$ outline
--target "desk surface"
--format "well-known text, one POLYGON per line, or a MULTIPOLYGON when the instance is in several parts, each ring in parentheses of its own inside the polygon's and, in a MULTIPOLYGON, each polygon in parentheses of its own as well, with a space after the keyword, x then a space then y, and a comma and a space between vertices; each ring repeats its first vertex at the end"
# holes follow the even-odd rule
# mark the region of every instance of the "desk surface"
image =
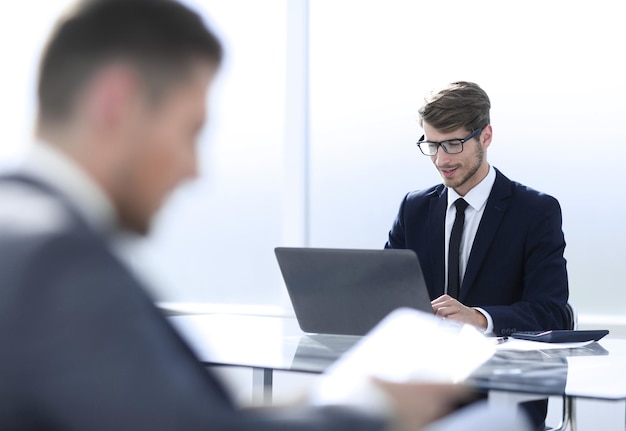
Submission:
MULTIPOLYGON (((360 338, 356 336, 324 335, 303 334, 294 318, 219 314, 178 316, 168 317, 196 352, 202 362, 209 364, 238 366, 315 373, 321 373, 343 353, 355 344, 360 338)), ((500 350, 468 378, 467 384, 482 390, 497 390, 511 392, 553 395, 569 395, 578 397, 612 400, 626 399, 626 339, 613 339, 609 336, 597 343, 571 349, 520 351, 500 350)))

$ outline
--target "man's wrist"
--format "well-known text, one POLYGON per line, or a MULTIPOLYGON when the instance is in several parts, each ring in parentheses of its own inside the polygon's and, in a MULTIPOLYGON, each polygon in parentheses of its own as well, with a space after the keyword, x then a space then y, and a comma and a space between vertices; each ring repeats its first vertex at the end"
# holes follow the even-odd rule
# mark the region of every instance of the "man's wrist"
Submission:
POLYGON ((479 307, 473 307, 474 310, 480 314, 486 323, 484 326, 479 326, 479 328, 483 329, 486 335, 487 334, 491 334, 493 331, 493 322, 491 317, 489 313, 483 309, 479 307))

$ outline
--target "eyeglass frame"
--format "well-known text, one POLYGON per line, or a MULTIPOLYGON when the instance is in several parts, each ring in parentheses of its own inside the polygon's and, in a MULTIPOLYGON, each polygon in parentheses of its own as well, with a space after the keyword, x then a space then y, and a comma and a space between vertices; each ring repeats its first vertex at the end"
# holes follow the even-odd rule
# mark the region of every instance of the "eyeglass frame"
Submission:
POLYGON ((430 141, 424 141, 425 135, 422 135, 416 144, 424 156, 433 156, 437 154, 439 147, 443 148, 444 151, 448 154, 458 154, 462 152, 464 148, 463 144, 468 141, 480 134, 485 127, 480 127, 470 132, 466 137, 459 139, 450 139, 438 142, 430 141), (461 149, 460 151, 451 153, 447 148, 447 144, 453 141, 460 141, 461 149), (424 144, 425 143, 431 145, 436 145, 435 151, 431 154, 425 153, 420 144, 424 144))

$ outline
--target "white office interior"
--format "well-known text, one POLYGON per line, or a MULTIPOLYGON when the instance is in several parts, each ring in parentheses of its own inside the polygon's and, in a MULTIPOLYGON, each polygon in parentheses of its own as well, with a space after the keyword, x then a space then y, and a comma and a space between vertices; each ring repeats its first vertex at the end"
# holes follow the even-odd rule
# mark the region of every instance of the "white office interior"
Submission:
MULTIPOLYGON (((501 2, 494 0, 456 1, 374 0, 189 0, 221 37, 226 50, 226 59, 210 96, 208 124, 200 139, 202 177, 178 191, 156 220, 152 237, 124 245, 130 261, 147 279, 158 302, 215 310, 242 310, 256 313, 291 314, 290 305, 272 249, 277 246, 309 246, 355 248, 382 248, 404 193, 439 183, 439 175, 414 144, 422 133, 417 121, 417 109, 427 91, 458 79, 478 82, 491 97, 494 138, 487 159, 510 178, 557 197, 562 207, 571 301, 578 311, 580 327, 608 328, 614 336, 626 336, 626 288, 623 275, 626 238, 622 162, 626 155, 624 42, 626 34, 620 2, 610 0, 501 2)), ((29 149, 35 106, 34 84, 38 55, 52 24, 70 0, 48 0, 44 2, 11 2, 0 16, 0 47, 4 57, 0 97, 4 137, 0 152, 0 168, 12 168, 29 149)), ((625 403, 578 400, 579 429, 624 429, 625 403)), ((276 379, 276 392, 305 387, 313 376, 283 375, 276 379)), ((550 419, 559 415, 551 406, 550 419)))

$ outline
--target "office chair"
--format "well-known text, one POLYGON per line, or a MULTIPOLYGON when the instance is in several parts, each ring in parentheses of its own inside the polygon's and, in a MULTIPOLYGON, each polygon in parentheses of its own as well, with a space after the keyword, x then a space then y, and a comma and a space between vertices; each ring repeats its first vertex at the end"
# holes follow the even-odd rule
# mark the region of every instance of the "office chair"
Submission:
MULTIPOLYGON (((564 395, 563 398, 562 415, 561 420, 557 427, 553 428, 546 428, 546 431, 565 431, 569 427, 570 431, 575 431, 576 426, 575 421, 575 408, 574 397, 564 395)), ((566 329, 574 330, 578 328, 577 312, 570 302, 566 303, 566 308, 569 319, 569 327, 566 329)))

